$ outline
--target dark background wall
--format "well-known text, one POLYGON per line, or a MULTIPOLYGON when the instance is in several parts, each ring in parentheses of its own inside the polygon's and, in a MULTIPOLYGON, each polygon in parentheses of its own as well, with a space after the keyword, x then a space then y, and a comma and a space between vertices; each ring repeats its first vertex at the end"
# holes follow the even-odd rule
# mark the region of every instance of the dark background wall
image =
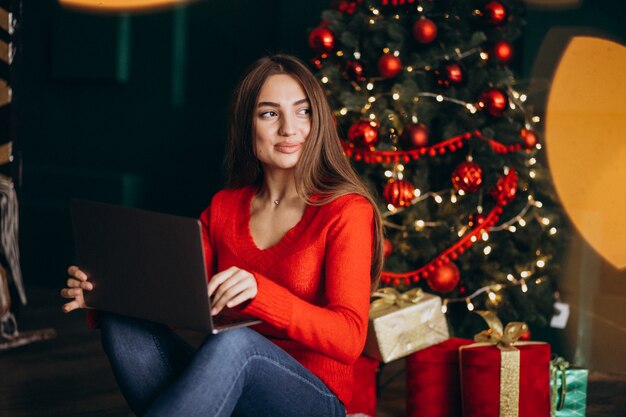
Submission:
POLYGON ((197 217, 223 183, 222 160, 225 140, 228 102, 237 79, 247 66, 257 58, 268 53, 285 52, 308 58, 306 31, 316 25, 326 2, 256 1, 219 1, 207 0, 170 11, 130 16, 100 16, 64 10, 54 1, 23 1, 19 82, 15 92, 19 100, 18 140, 23 167, 23 181, 20 189, 22 262, 27 283, 58 283, 63 279, 65 266, 72 261, 72 239, 66 201, 72 196, 197 217))
MULTIPOLYGON (((330 1, 248 0, 206 0, 171 11, 129 16, 99 16, 64 10, 53 0, 22 2, 21 37, 18 59, 19 71, 15 94, 18 113, 17 144, 23 167, 22 183, 20 188, 22 264, 27 282, 59 285, 72 258, 72 239, 66 201, 72 197, 86 198, 196 217, 208 203, 213 193, 223 185, 222 158, 226 134, 226 120, 229 97, 240 74, 255 59, 267 53, 288 52, 309 60, 311 55, 306 42, 308 30, 319 23, 321 11, 329 6, 330 1)), ((585 0, 581 8, 562 11, 528 10, 528 25, 516 62, 523 77, 529 77, 534 58, 548 30, 556 26, 592 26, 623 39, 625 34, 625 6, 618 0, 585 0)))

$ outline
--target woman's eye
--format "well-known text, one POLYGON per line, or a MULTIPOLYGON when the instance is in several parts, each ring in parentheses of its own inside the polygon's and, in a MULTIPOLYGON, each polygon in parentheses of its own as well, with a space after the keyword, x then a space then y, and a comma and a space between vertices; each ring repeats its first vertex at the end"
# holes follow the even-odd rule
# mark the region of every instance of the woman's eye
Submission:
POLYGON ((309 116, 311 113, 311 109, 309 108, 302 108, 304 109, 300 109, 298 113, 301 115, 304 115, 309 116))
POLYGON ((274 117, 278 114, 276 112, 272 111, 264 111, 266 112, 261 112, 259 115, 259 117, 264 118, 269 118, 274 117))

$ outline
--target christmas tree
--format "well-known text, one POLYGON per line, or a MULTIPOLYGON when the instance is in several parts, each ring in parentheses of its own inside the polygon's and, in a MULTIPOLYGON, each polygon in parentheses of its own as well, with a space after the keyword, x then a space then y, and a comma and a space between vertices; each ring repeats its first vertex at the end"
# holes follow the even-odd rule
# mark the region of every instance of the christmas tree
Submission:
POLYGON ((525 104, 527 96, 510 65, 524 25, 522 2, 515 0, 339 0, 322 13, 322 23, 310 32, 308 42, 315 54, 311 61, 328 93, 345 151, 363 178, 380 197, 386 229, 386 256, 382 285, 404 290, 417 286, 441 296, 454 335, 471 336, 473 330, 468 312, 477 309, 492 309, 505 321, 526 321, 531 329, 546 326, 552 316, 558 275, 558 258, 564 239, 562 218, 542 152, 540 119, 525 104))

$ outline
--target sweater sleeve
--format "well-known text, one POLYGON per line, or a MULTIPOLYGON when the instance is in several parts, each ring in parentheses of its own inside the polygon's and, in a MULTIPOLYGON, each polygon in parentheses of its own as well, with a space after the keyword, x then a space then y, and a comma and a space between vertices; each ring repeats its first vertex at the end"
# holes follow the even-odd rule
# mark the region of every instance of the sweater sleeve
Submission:
POLYGON ((282 286, 262 274, 255 273, 258 286, 257 296, 241 311, 259 318, 280 329, 284 329, 290 337, 308 347, 344 363, 353 363, 361 353, 364 346, 368 322, 371 262, 373 239, 373 209, 367 199, 360 197, 349 200, 348 204, 338 208, 341 212, 334 217, 326 237, 325 262, 323 270, 325 274, 324 289, 326 304, 318 306, 301 299, 282 286))

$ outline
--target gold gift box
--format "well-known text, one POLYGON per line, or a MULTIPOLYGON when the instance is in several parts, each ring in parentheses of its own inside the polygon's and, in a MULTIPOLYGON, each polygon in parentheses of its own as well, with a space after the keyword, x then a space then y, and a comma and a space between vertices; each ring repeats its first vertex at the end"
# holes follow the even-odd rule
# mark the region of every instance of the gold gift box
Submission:
POLYGON ((439 343, 449 338, 449 332, 447 322, 443 312, 441 298, 418 290, 412 290, 412 296, 407 293, 401 294, 391 288, 384 288, 385 294, 381 300, 374 301, 370 309, 368 332, 364 353, 369 356, 385 363, 408 355, 414 352, 439 343))

